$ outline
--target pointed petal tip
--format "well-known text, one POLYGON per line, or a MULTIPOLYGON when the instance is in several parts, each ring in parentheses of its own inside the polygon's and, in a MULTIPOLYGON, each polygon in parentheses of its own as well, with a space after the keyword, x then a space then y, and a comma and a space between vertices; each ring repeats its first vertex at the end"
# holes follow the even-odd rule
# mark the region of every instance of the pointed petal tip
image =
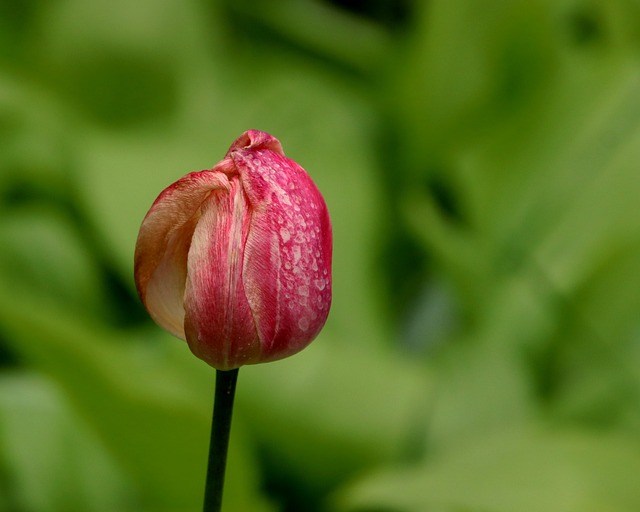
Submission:
POLYGON ((227 153, 228 157, 232 152, 240 150, 246 150, 269 149, 283 156, 285 155, 281 144, 278 139, 266 132, 258 130, 252 129, 245 132, 233 142, 227 153))

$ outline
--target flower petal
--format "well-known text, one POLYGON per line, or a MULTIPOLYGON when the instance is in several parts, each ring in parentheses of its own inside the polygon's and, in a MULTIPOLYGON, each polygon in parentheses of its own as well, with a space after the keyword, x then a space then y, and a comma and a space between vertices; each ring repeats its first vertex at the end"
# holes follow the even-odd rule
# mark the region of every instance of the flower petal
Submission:
POLYGON ((278 139, 266 132, 255 130, 248 130, 235 140, 230 147, 225 156, 226 159, 233 153, 239 150, 248 151, 261 149, 266 150, 270 150, 282 156, 285 156, 281 143, 278 139))
POLYGON ((185 297, 185 328, 187 341, 193 353, 217 369, 226 370, 260 360, 260 345, 253 316, 250 309, 241 277, 245 243, 249 228, 250 211, 237 174, 230 181, 230 191, 222 190, 213 192, 203 205, 203 211, 194 231, 188 257, 187 283, 185 297))
POLYGON ((187 257, 193 232, 200 216, 200 206, 212 190, 229 188, 228 177, 220 172, 202 171, 188 174, 164 190, 155 201, 142 223, 136 244, 134 263, 134 275, 137 289, 143 303, 154 321, 166 330, 185 340, 183 300, 187 270, 187 257))
POLYGON ((254 144, 247 149, 240 148, 228 154, 240 171, 243 187, 249 199, 253 213, 245 249, 243 278, 248 300, 254 315, 263 350, 261 362, 284 358, 302 349, 315 338, 326 321, 331 301, 331 261, 332 239, 330 222, 325 203, 319 191, 304 169, 280 153, 269 148, 263 149, 254 144))

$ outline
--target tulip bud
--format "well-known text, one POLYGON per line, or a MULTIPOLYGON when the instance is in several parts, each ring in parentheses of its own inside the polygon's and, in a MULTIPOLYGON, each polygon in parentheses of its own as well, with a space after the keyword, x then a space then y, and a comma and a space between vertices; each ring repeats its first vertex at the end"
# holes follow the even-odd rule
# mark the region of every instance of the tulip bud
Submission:
POLYGON ((325 323, 331 303, 331 277, 332 237, 330 220, 325 203, 316 186, 302 167, 285 156, 279 140, 264 132, 250 130, 241 135, 231 146, 224 159, 211 169, 188 174, 164 190, 155 201, 142 223, 135 248, 135 280, 139 296, 153 320, 164 329, 186 341, 194 354, 218 370, 229 370, 245 365, 281 359, 300 351, 315 338, 325 323))

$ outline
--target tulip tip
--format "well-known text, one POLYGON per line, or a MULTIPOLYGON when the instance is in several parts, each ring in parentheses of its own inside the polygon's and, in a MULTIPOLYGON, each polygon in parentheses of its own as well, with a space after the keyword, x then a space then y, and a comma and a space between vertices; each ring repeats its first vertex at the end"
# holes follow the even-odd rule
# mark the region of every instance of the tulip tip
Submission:
POLYGON ((280 141, 275 137, 266 132, 254 129, 250 129, 245 132, 233 142, 227 153, 228 157, 232 152, 240 150, 248 150, 269 149, 283 156, 285 155, 280 141))

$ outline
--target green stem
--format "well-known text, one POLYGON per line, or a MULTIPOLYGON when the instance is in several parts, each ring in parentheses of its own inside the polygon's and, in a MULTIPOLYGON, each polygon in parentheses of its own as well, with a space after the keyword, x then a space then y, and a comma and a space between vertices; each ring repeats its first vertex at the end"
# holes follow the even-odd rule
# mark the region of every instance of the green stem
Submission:
POLYGON ((203 512, 220 512, 221 508, 229 438, 233 408, 233 404, 238 373, 238 369, 228 370, 229 371, 216 370, 216 378, 215 397, 211 433, 203 512))

